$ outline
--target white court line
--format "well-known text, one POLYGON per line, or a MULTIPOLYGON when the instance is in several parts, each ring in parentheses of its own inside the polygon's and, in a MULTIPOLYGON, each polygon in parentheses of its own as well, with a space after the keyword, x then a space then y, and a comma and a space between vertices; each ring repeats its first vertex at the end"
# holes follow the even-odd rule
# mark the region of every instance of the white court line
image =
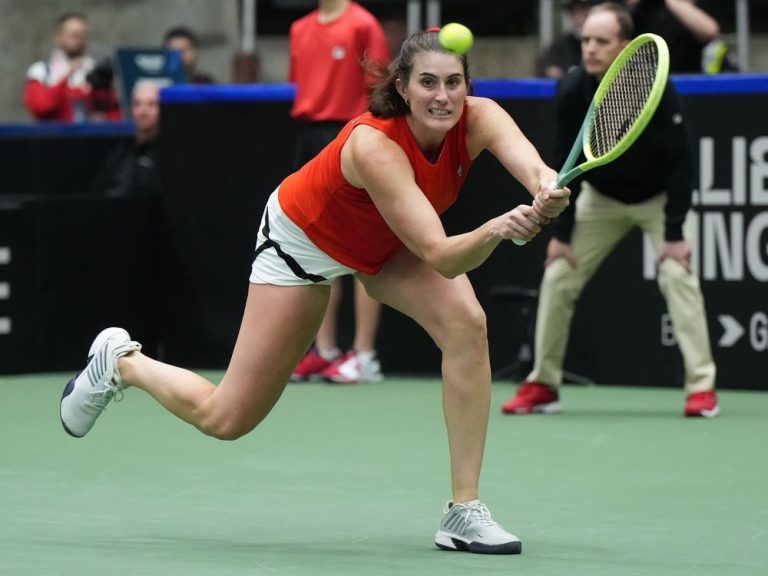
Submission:
POLYGON ((6 265, 10 263, 11 259, 11 251, 10 247, 6 246, 0 246, 0 265, 6 265))
POLYGON ((11 318, 7 317, 0 317, 0 335, 7 335, 11 333, 12 325, 11 318))

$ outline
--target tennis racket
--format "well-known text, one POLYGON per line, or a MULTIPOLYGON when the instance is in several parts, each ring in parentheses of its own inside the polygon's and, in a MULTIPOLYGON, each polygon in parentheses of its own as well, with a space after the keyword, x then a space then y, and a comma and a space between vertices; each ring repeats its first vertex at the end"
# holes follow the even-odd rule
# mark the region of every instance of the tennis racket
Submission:
MULTIPOLYGON (((666 42, 657 35, 646 33, 636 37, 619 54, 609 68, 598 87, 587 112, 575 142, 556 180, 555 187, 561 189, 578 176, 589 170, 617 159, 636 141, 648 124, 656 110, 663 95, 669 72, 669 52, 666 42), (576 165, 582 151, 586 159, 582 164, 576 165)), ((524 245, 527 241, 520 239, 512 239, 515 244, 524 245)))

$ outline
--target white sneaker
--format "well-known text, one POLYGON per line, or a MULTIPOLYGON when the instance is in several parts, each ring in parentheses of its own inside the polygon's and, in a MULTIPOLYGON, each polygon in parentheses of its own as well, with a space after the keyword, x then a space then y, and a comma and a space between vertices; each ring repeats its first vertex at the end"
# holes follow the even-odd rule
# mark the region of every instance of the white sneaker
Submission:
POLYGON ((378 382, 382 380, 383 376, 381 372, 381 367, 375 351, 359 352, 352 350, 337 359, 321 372, 321 376, 326 380, 335 383, 347 383, 378 382))
POLYGON ((125 387, 121 379, 117 366, 117 360, 128 353, 140 350, 141 346, 138 342, 132 341, 127 331, 121 328, 107 328, 97 335, 88 352, 88 363, 85 369, 70 380, 63 391, 60 407, 60 416, 65 431, 75 437, 82 437, 89 431, 108 403, 117 395, 117 400, 122 399, 122 391, 125 387))
POLYGON ((435 537, 435 543, 440 549, 486 554, 521 554, 522 544, 518 538, 505 530, 491 518, 490 512, 485 505, 478 500, 455 504, 449 501, 446 505, 440 527, 435 537))

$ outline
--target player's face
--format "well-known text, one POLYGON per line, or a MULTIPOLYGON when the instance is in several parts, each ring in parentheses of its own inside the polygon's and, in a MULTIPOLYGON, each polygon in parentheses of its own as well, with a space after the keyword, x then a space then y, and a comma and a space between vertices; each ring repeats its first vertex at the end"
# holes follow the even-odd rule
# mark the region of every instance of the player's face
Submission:
POLYGON ((581 31, 581 49, 583 65, 588 73, 601 78, 609 68, 611 64, 628 42, 620 37, 620 26, 614 13, 606 11, 593 13, 587 16, 581 31))
POLYGON ((414 56, 414 65, 408 82, 405 86, 398 80, 398 89, 402 97, 408 101, 413 122, 428 129, 434 129, 445 133, 458 123, 467 94, 467 85, 461 60, 455 55, 438 52, 422 52, 414 56))

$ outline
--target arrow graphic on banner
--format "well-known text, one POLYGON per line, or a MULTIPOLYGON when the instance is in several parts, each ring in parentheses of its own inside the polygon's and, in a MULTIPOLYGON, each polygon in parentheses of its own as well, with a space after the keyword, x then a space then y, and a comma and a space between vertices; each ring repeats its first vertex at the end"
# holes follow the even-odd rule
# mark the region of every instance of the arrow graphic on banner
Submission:
POLYGON ((725 331, 718 342, 718 347, 732 347, 743 335, 745 331, 741 325, 733 316, 727 315, 719 315, 718 319, 725 331))

